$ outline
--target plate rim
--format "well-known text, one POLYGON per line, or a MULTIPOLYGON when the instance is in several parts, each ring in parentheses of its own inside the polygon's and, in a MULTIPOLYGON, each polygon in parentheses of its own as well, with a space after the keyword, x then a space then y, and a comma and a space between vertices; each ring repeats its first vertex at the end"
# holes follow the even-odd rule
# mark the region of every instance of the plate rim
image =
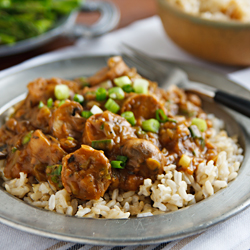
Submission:
MULTIPOLYGON (((236 207, 229 212, 220 217, 221 218, 219 221, 215 219, 215 221, 208 225, 201 225, 191 232, 173 236, 169 239, 168 237, 162 237, 157 239, 153 238, 143 239, 145 238, 141 237, 140 241, 132 239, 129 241, 121 241, 105 239, 100 240, 95 238, 91 239, 85 238, 77 238, 73 236, 69 236, 62 234, 48 232, 34 228, 25 226, 25 225, 3 218, 0 213, 0 221, 2 223, 21 230, 41 236, 50 237, 60 240, 65 240, 73 242, 79 242, 87 244, 104 245, 114 245, 118 246, 127 245, 147 244, 160 243, 166 240, 174 240, 187 237, 198 233, 204 231, 209 228, 228 219, 247 208, 250 204, 250 198, 243 203, 241 205, 236 207)), ((62 58, 55 60, 51 62, 47 62, 22 69, 20 70, 16 69, 15 71, 0 77, 0 80, 11 75, 34 68, 44 65, 47 65, 53 63, 59 63, 66 60, 71 60, 85 58, 101 58, 103 59, 113 55, 96 55, 92 56, 90 55, 86 56, 78 55, 79 56, 74 56, 62 58)), ((188 63, 172 60, 158 59, 164 62, 171 63, 175 63, 183 65, 186 65, 197 68, 225 77, 224 75, 214 71, 195 65, 188 63)), ((250 93, 245 87, 227 78, 227 80, 250 93)), ((179 214, 183 209, 187 209, 190 207, 187 207, 177 211, 179 214)), ((134 218, 128 220, 139 220, 142 218, 134 218)), ((86 218, 81 218, 79 219, 86 220, 86 218)), ((111 221, 117 220, 118 219, 111 219, 111 221)), ((100 219, 105 221, 108 219, 100 219)), ((7 192, 5 191, 1 189, 1 191, 7 192)), ((62 216, 66 215, 59 215, 62 216)))

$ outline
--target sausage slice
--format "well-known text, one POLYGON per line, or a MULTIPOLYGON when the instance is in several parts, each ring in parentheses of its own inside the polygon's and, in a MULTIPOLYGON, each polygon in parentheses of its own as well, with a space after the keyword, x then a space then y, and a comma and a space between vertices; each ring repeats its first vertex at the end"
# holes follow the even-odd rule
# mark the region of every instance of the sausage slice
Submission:
POLYGON ((76 197, 83 200, 98 199, 104 195, 109 186, 111 182, 111 166, 108 160, 102 151, 95 150, 89 146, 83 144, 80 149, 77 150, 73 153, 66 155, 63 159, 63 166, 61 175, 62 179, 62 183, 67 191, 72 194, 76 197))
POLYGON ((142 118, 146 119, 155 118, 155 116, 156 110, 161 109, 165 112, 165 109, 164 104, 159 101, 155 95, 151 94, 134 94, 125 101, 121 109, 121 113, 125 112, 126 111, 131 111, 133 112, 136 119, 142 118))

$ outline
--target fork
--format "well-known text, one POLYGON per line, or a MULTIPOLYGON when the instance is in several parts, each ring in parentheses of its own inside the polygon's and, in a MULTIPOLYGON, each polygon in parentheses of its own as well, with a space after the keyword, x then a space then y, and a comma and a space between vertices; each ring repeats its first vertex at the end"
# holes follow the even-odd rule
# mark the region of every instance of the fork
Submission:
POLYGON ((170 65, 167 67, 162 64, 151 57, 145 53, 130 46, 126 44, 123 44, 123 52, 122 55, 125 61, 129 64, 136 67, 142 74, 144 76, 148 78, 157 82, 162 88, 167 89, 171 85, 177 85, 177 86, 194 93, 211 98, 216 102, 222 104, 227 107, 240 113, 250 118, 250 100, 245 99, 241 97, 234 95, 228 93, 206 85, 201 83, 190 81, 186 72, 179 68, 170 65), (129 52, 124 52, 124 47, 128 51, 129 52))

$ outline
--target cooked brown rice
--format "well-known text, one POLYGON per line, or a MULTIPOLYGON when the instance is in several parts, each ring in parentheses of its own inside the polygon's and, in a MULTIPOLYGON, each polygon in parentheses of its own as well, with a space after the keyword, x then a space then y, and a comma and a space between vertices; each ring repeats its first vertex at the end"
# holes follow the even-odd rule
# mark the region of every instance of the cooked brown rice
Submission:
MULTIPOLYGON (((80 217, 103 218, 121 218, 150 216, 160 214, 177 210, 200 201, 212 195, 221 189, 227 187, 228 183, 237 177, 239 168, 243 158, 243 150, 238 146, 236 137, 230 138, 225 131, 221 129, 224 123, 210 115, 210 119, 214 122, 211 131, 212 135, 210 141, 217 146, 219 154, 216 163, 212 161, 200 163, 196 172, 195 178, 187 173, 176 171, 176 165, 172 164, 164 167, 164 174, 159 175, 155 183, 150 179, 145 179, 143 185, 141 185, 138 193, 131 191, 125 192, 117 189, 105 193, 104 197, 98 200, 82 201, 73 198, 65 189, 55 192, 46 181, 42 183, 30 185, 26 174, 21 172, 19 178, 5 181, 3 185, 9 193, 19 198, 32 205, 63 214, 72 215, 80 217)), ((3 178, 4 160, 1 161, 0 172, 3 178)))

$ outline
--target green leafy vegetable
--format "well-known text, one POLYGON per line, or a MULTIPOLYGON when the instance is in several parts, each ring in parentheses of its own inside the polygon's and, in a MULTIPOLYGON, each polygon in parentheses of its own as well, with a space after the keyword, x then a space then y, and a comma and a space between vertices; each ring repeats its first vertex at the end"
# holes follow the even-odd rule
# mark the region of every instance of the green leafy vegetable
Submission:
POLYGON ((0 45, 5 44, 12 44, 18 41, 26 39, 37 36, 43 33, 52 28, 59 19, 64 16, 69 14, 72 10, 80 6, 81 0, 14 0, 0 0, 0 45))

